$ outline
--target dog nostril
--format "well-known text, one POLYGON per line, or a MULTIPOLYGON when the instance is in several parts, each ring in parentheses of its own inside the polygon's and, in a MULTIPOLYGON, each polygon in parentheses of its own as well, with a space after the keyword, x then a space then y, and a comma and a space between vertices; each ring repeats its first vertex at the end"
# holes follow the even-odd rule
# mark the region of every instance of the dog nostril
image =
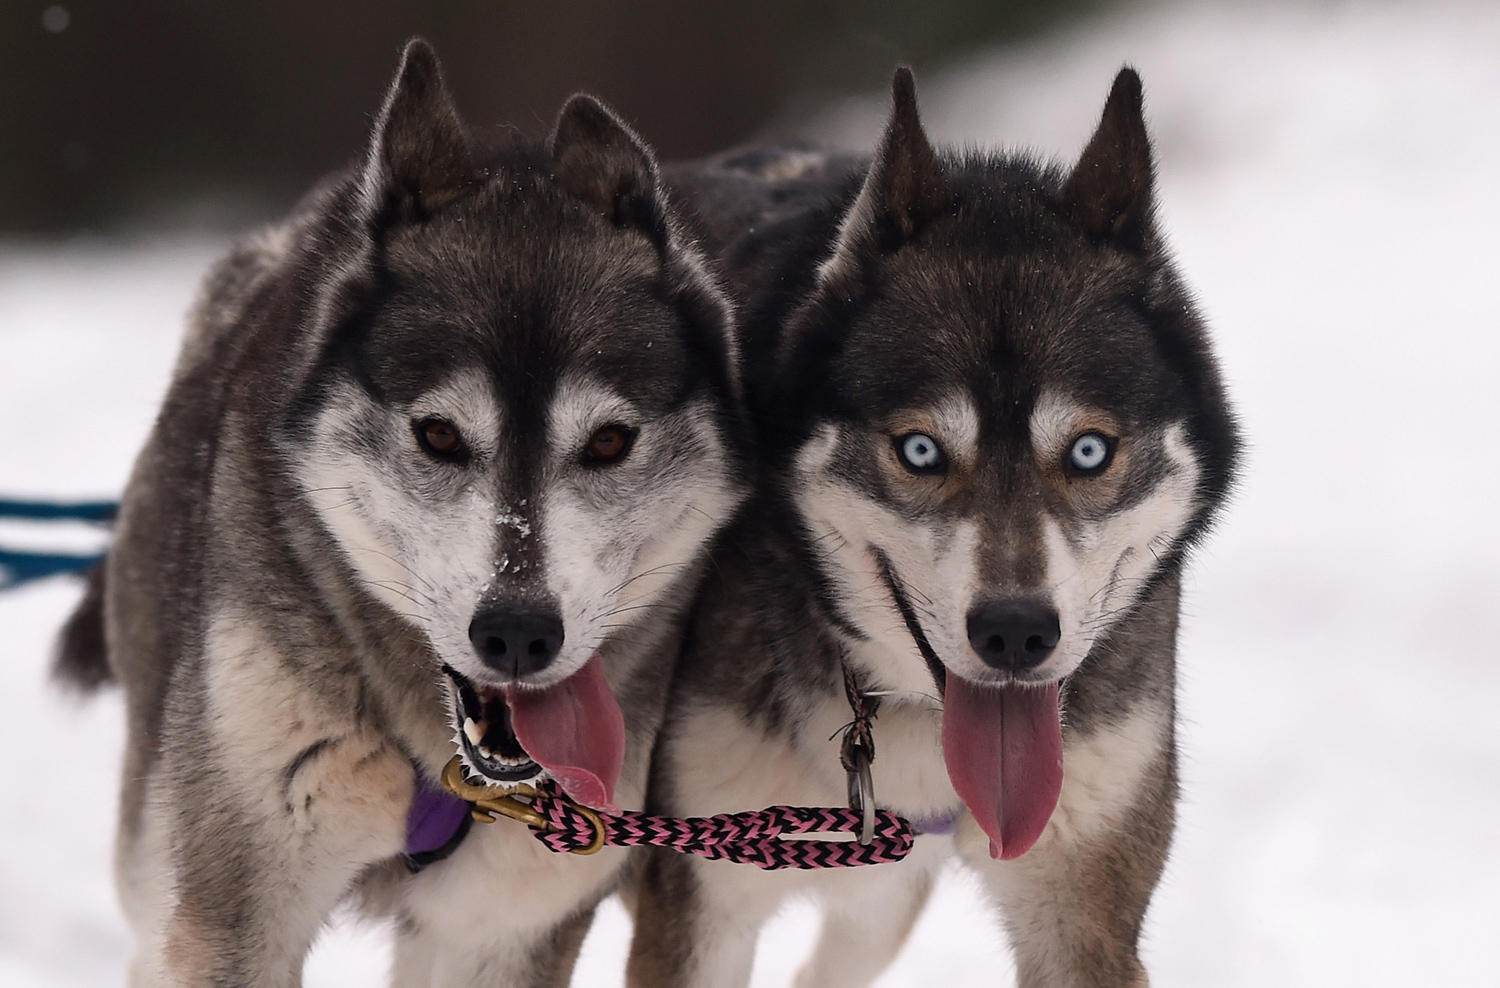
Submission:
POLYGON ((1026 640, 1025 647, 1028 652, 1037 652, 1048 647, 1043 644, 1042 639, 1040 635, 1031 635, 1026 640))
POLYGON ((988 651, 998 654, 1003 653, 1005 648, 1004 638, 998 635, 991 635, 985 643, 988 651))
POLYGON ((544 656, 548 651, 548 646, 546 641, 542 639, 535 639, 528 645, 528 653, 532 656, 544 656))

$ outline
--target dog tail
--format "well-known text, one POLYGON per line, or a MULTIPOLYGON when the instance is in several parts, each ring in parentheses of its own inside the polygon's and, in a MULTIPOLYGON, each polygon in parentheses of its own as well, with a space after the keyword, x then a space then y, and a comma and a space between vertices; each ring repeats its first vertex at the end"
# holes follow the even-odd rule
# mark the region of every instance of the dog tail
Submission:
POLYGON ((59 632, 52 671, 53 681, 67 688, 85 694, 91 694, 116 680, 107 657, 104 615, 105 561, 101 561, 85 574, 85 594, 59 632))

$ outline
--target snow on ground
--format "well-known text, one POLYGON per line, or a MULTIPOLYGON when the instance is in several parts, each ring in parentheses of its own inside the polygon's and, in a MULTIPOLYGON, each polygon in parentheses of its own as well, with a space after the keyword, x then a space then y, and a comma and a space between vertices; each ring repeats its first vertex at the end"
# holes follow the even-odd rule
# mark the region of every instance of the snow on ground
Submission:
MULTIPOLYGON (((1400 4, 1152 7, 1079 26, 1021 48, 994 51, 918 81, 933 134, 967 143, 1027 145, 1070 157, 1083 145, 1120 62, 1141 69, 1160 157, 1163 216, 1182 264, 1210 316, 1252 447, 1240 495, 1191 573, 1182 646, 1186 795, 1175 853, 1148 921, 1144 951, 1156 985, 1496 984, 1500 968, 1489 925, 1500 915, 1500 717, 1500 527, 1493 522, 1500 345, 1500 56, 1500 7, 1412 1, 1400 4)), ((105 496, 118 490, 165 384, 183 313, 217 243, 179 240, 0 246, 0 492, 105 496)), ((60 580, 0 597, 0 909, 0 983, 17 987, 121 984, 130 944, 110 887, 109 854, 122 722, 117 697, 78 706, 44 683, 50 638, 78 591, 60 580)), ((944 884, 884 985, 990 982, 1010 967, 974 890, 957 874, 944 884)), ((389 953, 383 930, 337 924, 308 964, 309 985, 379 984, 389 953)), ((781 915, 763 939, 754 985, 784 985, 813 938, 817 915, 804 904, 781 915)), ((618 985, 629 923, 609 904, 586 946, 577 984, 618 985)), ((881 96, 830 113, 823 132, 866 143, 879 121, 881 96)), ((35 543, 36 533, 5 528, 0 539, 35 543)))

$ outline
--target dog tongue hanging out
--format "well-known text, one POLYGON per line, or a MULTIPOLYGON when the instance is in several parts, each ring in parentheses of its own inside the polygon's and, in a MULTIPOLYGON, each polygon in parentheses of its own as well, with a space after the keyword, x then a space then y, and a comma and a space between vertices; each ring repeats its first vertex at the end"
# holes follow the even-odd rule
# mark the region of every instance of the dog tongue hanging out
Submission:
POLYGON ((624 716, 605 676, 601 658, 596 654, 576 673, 544 689, 509 686, 499 690, 478 690, 450 669, 455 695, 455 718, 459 723, 458 743, 471 773, 502 785, 532 781, 544 770, 576 801, 607 812, 618 812, 613 795, 621 773, 625 748, 624 716))
POLYGON ((949 675, 944 693, 942 744, 947 771, 953 787, 989 839, 991 856, 1008 860, 1026 853, 1040 837, 1057 803, 1063 780, 1063 753, 1057 685, 986 688, 949 675))
POLYGON ((574 800, 602 810, 617 811, 612 800, 622 767, 625 737, 623 716, 603 672, 598 656, 591 658, 584 668, 562 683, 542 691, 507 690, 507 698, 517 739, 532 757, 551 774, 574 800))

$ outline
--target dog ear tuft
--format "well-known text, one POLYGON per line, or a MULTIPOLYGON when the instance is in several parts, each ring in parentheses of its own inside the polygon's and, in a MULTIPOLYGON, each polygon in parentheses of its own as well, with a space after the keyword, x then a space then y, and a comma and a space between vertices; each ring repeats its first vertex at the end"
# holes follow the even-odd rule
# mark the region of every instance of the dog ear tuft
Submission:
POLYGON ((1153 207, 1154 170, 1151 147, 1143 116, 1141 79, 1134 70, 1126 66, 1117 74, 1097 128, 1061 191, 1064 210, 1089 236, 1131 250, 1141 250, 1150 227, 1153 207))
POLYGON ((483 180, 483 173, 474 163, 468 138, 444 83, 435 51, 424 39, 414 38, 406 44, 399 67, 373 129, 363 185, 373 215, 378 216, 394 205, 398 217, 408 220, 425 218, 469 192, 483 180))
POLYGON ((841 227, 835 250, 820 272, 820 281, 846 271, 872 252, 890 253, 912 238, 924 223, 945 209, 950 201, 944 170, 922 126, 918 110, 914 79, 910 68, 898 67, 892 79, 892 113, 862 186, 841 227))
POLYGON ((613 111, 591 96, 577 93, 563 106, 549 144, 555 179, 563 189, 586 202, 618 226, 642 228, 656 240, 663 232, 656 162, 650 149, 613 111))

